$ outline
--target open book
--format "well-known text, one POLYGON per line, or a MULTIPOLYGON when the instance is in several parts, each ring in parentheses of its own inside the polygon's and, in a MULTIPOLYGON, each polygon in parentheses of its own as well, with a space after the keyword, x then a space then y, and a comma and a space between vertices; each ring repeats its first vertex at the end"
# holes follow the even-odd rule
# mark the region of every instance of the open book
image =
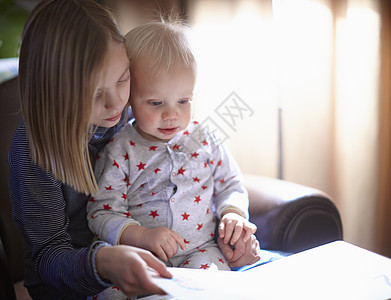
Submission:
POLYGON ((391 259, 382 256, 342 241, 337 241, 295 254, 285 258, 241 272, 236 272, 212 270, 203 270, 179 268, 169 268, 174 276, 171 280, 158 277, 154 277, 154 281, 169 295, 163 296, 151 296, 144 299, 178 299, 182 300, 217 299, 231 300, 280 299, 345 299, 382 300, 391 298, 391 259))

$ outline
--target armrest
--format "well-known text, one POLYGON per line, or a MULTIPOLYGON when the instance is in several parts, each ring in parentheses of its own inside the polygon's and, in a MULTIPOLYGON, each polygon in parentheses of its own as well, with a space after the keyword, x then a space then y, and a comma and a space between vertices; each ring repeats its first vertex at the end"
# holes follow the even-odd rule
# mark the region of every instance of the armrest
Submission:
POLYGON ((294 253, 333 241, 342 239, 342 224, 339 212, 329 196, 320 190, 282 180, 252 175, 244 175, 244 183, 248 191, 250 200, 249 210, 250 216, 250 220, 258 226, 256 235, 263 249, 274 250, 294 253))

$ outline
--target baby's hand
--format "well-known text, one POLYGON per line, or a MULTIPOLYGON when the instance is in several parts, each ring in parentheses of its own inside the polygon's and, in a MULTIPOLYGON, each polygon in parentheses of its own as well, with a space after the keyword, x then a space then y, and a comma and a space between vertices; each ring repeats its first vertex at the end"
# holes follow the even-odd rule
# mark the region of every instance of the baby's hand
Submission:
POLYGON ((158 228, 147 229, 144 233, 143 236, 143 244, 142 248, 144 248, 152 252, 161 259, 165 262, 176 254, 177 250, 177 245, 179 245, 182 250, 185 250, 186 246, 183 239, 179 235, 178 233, 168 228, 162 227, 158 228))
POLYGON ((246 219, 238 214, 237 213, 229 212, 223 216, 220 222, 218 230, 219 232, 219 236, 224 242, 226 244, 231 243, 229 244, 233 245, 238 241, 241 236, 243 231, 246 233, 242 237, 244 244, 250 239, 251 235, 255 233, 257 229, 256 225, 250 222, 246 219))

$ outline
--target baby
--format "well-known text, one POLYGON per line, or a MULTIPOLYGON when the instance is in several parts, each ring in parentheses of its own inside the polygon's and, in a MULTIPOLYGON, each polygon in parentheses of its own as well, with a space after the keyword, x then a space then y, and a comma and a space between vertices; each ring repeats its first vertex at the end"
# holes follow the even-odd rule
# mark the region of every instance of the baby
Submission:
POLYGON ((130 102, 135 119, 118 133, 99 155, 95 170, 100 192, 91 199, 88 205, 88 219, 91 230, 100 238, 112 244, 122 244, 140 247, 149 250, 165 262, 167 266, 208 269, 213 263, 219 270, 230 270, 228 265, 215 240, 216 221, 220 219, 217 234, 233 246, 240 238, 247 242, 256 230, 256 226, 248 221, 248 195, 242 184, 239 170, 233 158, 217 139, 197 122, 192 119, 193 92, 196 79, 196 62, 186 36, 186 26, 177 23, 163 22, 151 22, 132 29, 126 36, 127 53, 130 61, 131 85, 130 102))

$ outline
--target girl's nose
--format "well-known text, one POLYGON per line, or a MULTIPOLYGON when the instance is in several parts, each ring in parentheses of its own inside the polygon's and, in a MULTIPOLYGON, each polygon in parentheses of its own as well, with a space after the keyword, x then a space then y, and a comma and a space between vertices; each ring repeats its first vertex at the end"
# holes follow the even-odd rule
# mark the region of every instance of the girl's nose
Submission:
POLYGON ((123 102, 120 96, 120 94, 116 93, 106 93, 105 98, 105 109, 110 110, 121 109, 122 107, 123 102))

